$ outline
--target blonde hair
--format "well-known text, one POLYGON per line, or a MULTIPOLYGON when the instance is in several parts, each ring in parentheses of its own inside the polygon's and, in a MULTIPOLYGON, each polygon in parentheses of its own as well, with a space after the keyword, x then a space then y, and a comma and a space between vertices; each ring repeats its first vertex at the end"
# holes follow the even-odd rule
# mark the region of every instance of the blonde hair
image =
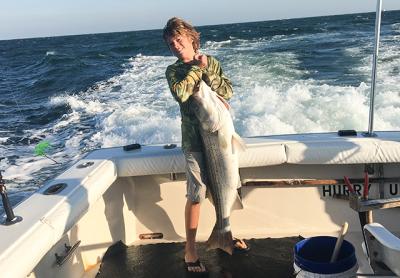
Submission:
POLYGON ((167 39, 178 35, 184 35, 190 37, 193 41, 193 48, 195 52, 197 52, 200 46, 200 33, 196 31, 196 30, 192 25, 185 21, 177 17, 174 17, 169 19, 165 26, 163 30, 163 38, 167 43, 167 39))

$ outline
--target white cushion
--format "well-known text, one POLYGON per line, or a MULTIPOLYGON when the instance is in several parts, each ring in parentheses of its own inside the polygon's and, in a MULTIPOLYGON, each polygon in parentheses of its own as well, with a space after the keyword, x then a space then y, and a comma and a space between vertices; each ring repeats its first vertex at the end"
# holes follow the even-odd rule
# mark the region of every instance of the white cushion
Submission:
POLYGON ((339 137, 334 140, 330 139, 326 140, 298 142, 290 142, 286 144, 287 163, 298 164, 354 164, 377 163, 390 163, 400 161, 400 142, 385 140, 377 138, 356 138, 348 139, 339 137))

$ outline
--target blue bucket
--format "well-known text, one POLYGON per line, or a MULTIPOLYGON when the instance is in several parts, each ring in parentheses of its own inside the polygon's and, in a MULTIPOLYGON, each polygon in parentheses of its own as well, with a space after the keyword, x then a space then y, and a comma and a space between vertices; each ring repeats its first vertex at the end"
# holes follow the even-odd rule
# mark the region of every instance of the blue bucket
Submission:
POLYGON ((297 266, 303 270, 314 273, 323 274, 334 274, 344 272, 354 267, 357 263, 354 246, 348 241, 344 240, 338 255, 337 260, 333 263, 329 263, 337 240, 337 237, 322 236, 318 236, 305 239, 297 243, 294 248, 294 261, 297 266))

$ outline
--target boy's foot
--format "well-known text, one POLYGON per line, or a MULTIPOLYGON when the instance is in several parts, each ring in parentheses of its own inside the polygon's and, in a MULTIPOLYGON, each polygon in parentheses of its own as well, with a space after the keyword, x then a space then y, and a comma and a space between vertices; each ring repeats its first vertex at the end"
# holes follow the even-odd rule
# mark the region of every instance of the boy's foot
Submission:
POLYGON ((192 273, 199 273, 204 274, 208 273, 208 272, 204 264, 198 259, 194 262, 188 262, 184 261, 185 265, 186 271, 192 273))
POLYGON ((234 252, 234 253, 238 254, 239 253, 245 253, 249 251, 250 249, 250 248, 243 239, 233 238, 234 252))

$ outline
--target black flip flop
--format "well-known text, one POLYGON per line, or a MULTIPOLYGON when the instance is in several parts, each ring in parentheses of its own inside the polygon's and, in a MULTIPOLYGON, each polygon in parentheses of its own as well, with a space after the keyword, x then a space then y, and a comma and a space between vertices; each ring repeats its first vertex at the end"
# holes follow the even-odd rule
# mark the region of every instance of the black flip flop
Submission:
POLYGON ((247 253, 250 249, 249 245, 243 240, 236 238, 234 238, 232 244, 233 242, 234 249, 233 253, 236 254, 238 254, 247 253), (247 246, 244 248, 240 247, 235 244, 239 243, 243 243, 242 242, 247 246))
POLYGON ((188 262, 184 261, 186 272, 195 275, 208 275, 209 273, 205 265, 198 259, 197 261, 193 262, 188 262), (197 267, 202 268, 203 265, 204 267, 205 271, 198 272, 189 270, 189 267, 197 267))

